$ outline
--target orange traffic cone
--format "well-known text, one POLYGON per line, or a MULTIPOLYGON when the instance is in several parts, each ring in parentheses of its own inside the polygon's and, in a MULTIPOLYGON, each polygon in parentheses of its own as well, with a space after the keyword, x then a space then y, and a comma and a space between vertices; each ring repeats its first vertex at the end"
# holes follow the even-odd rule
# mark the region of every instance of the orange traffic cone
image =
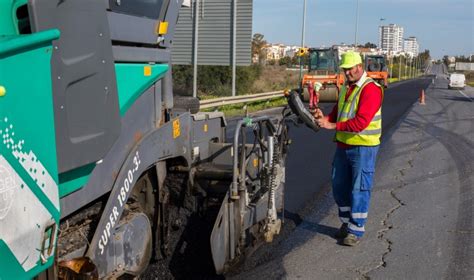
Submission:
POLYGON ((422 89, 420 93, 419 102, 420 105, 426 105, 425 100, 425 96, 424 89, 422 89))

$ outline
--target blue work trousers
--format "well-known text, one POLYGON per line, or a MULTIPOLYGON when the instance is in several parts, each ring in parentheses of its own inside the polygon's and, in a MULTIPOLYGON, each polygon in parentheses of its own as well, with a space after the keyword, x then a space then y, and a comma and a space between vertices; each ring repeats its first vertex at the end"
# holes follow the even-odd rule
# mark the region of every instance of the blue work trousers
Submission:
POLYGON ((340 220, 344 223, 348 224, 348 231, 356 236, 361 237, 365 231, 365 225, 367 218, 371 194, 372 184, 375 168, 377 152, 380 146, 355 146, 350 148, 337 148, 334 158, 332 174, 332 182, 334 198, 338 206, 340 220))

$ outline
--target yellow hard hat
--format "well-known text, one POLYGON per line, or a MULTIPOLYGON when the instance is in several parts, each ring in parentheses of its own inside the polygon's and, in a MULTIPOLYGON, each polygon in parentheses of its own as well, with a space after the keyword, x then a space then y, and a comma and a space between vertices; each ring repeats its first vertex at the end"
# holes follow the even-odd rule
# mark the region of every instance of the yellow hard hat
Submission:
POLYGON ((362 64, 362 60, 360 54, 356 52, 350 51, 343 54, 342 55, 341 61, 340 68, 343 68, 348 69, 353 67, 359 64, 362 64))

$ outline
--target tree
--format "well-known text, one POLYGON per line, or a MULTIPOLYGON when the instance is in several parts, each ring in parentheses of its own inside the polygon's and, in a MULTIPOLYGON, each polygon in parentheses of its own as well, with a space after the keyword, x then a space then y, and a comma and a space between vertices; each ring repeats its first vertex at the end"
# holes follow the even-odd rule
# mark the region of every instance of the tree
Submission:
POLYGON ((279 63, 280 66, 284 66, 283 65, 287 66, 291 66, 292 58, 288 56, 283 56, 285 57, 280 58, 279 63))
POLYGON ((463 55, 459 56, 456 56, 455 59, 456 62, 471 62, 470 59, 470 57, 467 57, 463 55))
POLYGON ((430 52, 429 50, 425 49, 425 51, 421 53, 418 54, 418 60, 422 62, 422 66, 423 68, 427 67, 428 64, 431 59, 430 52))
POLYGON ((268 61, 268 65, 272 66, 276 65, 276 60, 275 59, 271 59, 268 61))
MULTIPOLYGON (((198 94, 201 98, 203 95, 222 96, 231 96, 231 90, 232 68, 227 66, 198 65, 198 94)), ((261 76, 262 68, 259 64, 255 64, 250 66, 237 66, 236 71, 236 90, 238 95, 249 93, 254 82, 261 76)), ((173 81, 174 91, 179 95, 188 96, 192 94, 192 83, 193 67, 189 65, 173 65, 173 81)))
POLYGON ((258 62, 261 66, 264 63, 266 54, 266 50, 265 47, 267 44, 266 40, 264 40, 264 35, 260 34, 261 33, 257 33, 253 35, 252 42, 252 57, 258 57, 258 62))
POLYGON ((373 43, 369 42, 368 42, 363 45, 358 45, 358 47, 369 48, 377 48, 377 45, 373 43))
POLYGON ((299 67, 299 57, 296 55, 294 55, 291 59, 291 65, 293 66, 298 65, 299 67))
POLYGON ((367 42, 364 46, 364 47, 369 48, 377 48, 377 45, 373 43, 369 42, 367 42))

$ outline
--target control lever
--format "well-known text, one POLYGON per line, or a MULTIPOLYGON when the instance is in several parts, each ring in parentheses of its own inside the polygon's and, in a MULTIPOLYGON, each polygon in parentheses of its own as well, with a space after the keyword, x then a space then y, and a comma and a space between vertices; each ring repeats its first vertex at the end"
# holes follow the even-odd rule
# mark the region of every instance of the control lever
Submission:
POLYGON ((306 126, 310 128, 316 132, 320 129, 319 125, 317 125, 316 121, 312 114, 306 109, 302 101, 300 95, 294 90, 286 94, 289 106, 292 111, 306 126))

